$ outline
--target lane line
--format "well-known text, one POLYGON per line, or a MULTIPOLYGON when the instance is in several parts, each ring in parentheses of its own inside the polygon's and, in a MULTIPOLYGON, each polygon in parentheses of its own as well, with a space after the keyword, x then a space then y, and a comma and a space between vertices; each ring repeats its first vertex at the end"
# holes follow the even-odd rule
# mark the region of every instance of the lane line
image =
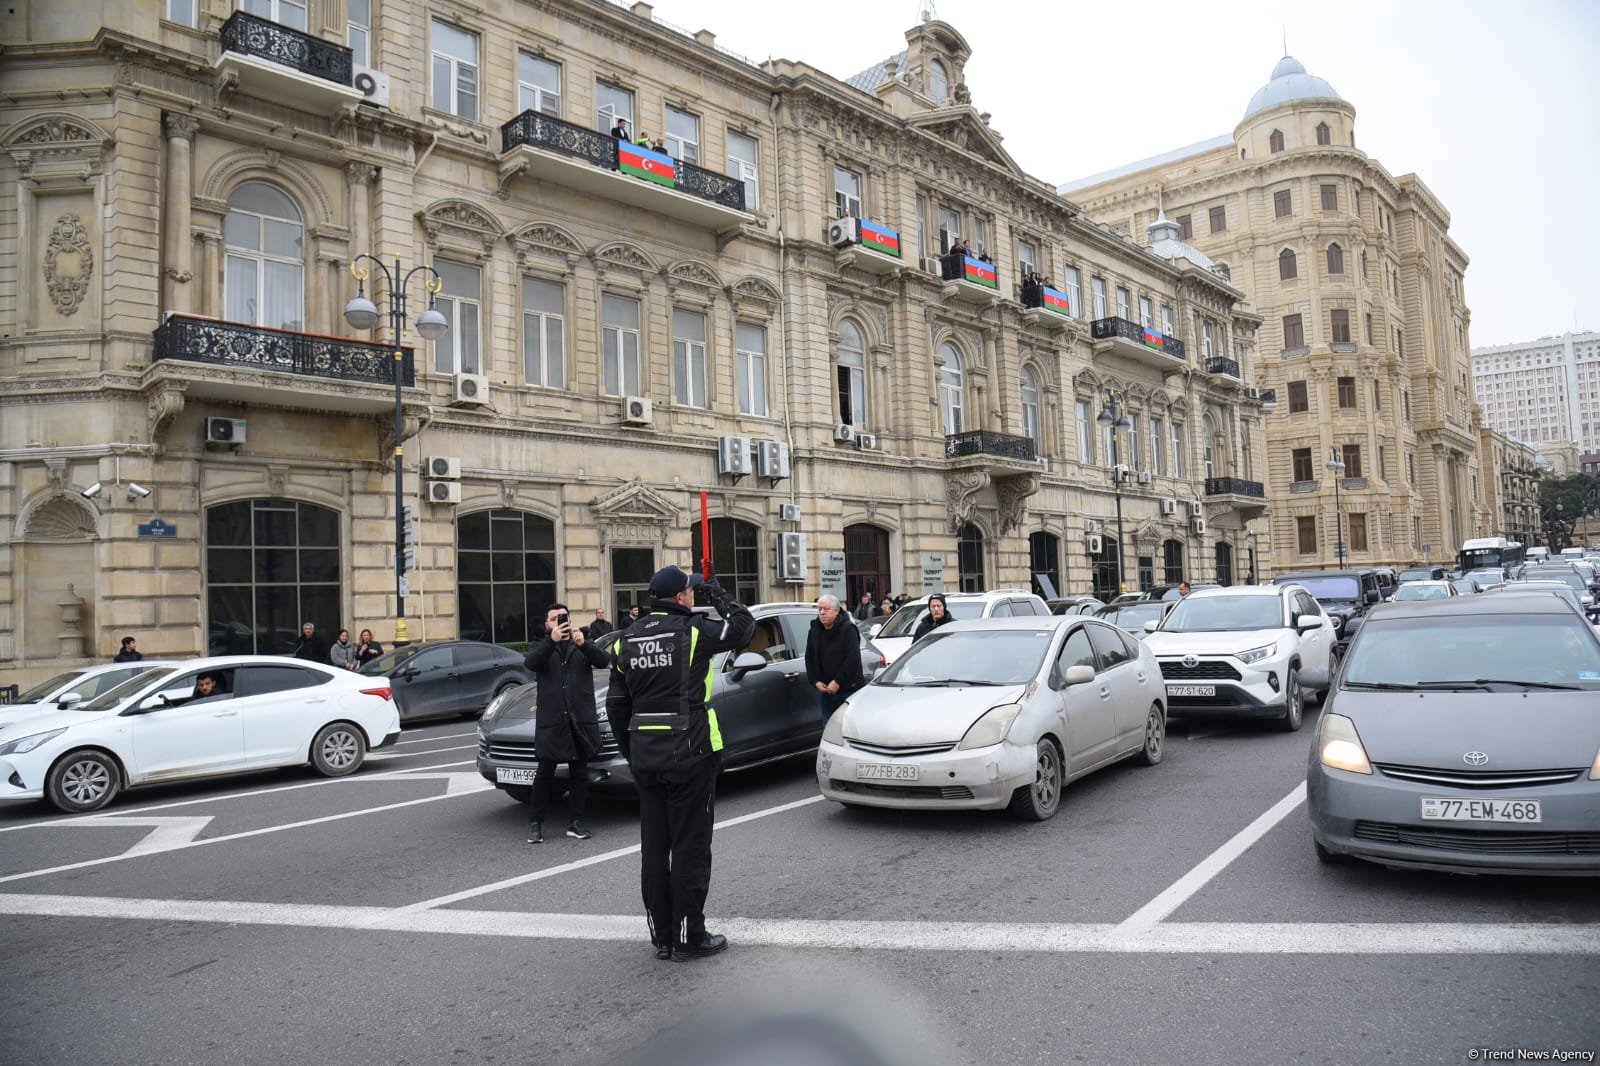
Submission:
POLYGON ((126 855, 151 853, 173 849, 192 841, 214 820, 214 816, 176 816, 147 818, 127 817, 110 817, 86 818, 65 823, 68 827, 87 828, 150 828, 148 833, 122 854, 126 855))
POLYGON ((475 743, 467 745, 450 746, 415 752, 400 752, 382 751, 371 753, 366 756, 366 762, 382 762, 405 758, 422 758, 454 751, 475 749, 479 746, 475 743))
MULTIPOLYGON (((1269 954, 1384 955, 1600 955, 1600 924, 1542 923, 1165 923, 1131 937, 1110 923, 985 923, 714 918, 711 924, 738 945, 843 950, 967 952, 1262 955, 1269 954)), ((0 915, 248 925, 596 942, 632 941, 642 949, 649 933, 643 916, 466 910, 397 911, 379 907, 200 900, 173 900, 0 893, 0 915)))
POLYGON ((1306 784, 1302 781, 1284 797, 1218 848, 1161 893, 1116 926, 1121 936, 1136 936, 1147 933, 1177 909, 1303 802, 1306 797, 1306 784))
POLYGON ((401 745, 425 743, 440 740, 457 739, 476 735, 476 731, 466 733, 420 737, 416 739, 407 740, 403 739, 396 742, 396 746, 401 745))

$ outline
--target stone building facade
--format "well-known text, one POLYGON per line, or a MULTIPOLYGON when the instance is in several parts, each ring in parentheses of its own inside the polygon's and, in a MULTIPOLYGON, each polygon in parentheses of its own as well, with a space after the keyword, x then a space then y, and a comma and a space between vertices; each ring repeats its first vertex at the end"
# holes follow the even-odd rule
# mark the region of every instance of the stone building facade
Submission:
POLYGON ((1488 427, 1481 427, 1480 455, 1489 456, 1491 469, 1498 472, 1498 477, 1487 486, 1491 508, 1498 521, 1475 532, 1479 536, 1500 536, 1529 545, 1540 543, 1544 539, 1540 514, 1540 484, 1549 464, 1533 445, 1488 427))
POLYGON ((1011 161, 963 79, 970 49, 955 29, 933 20, 908 31, 904 53, 847 83, 792 60, 759 65, 655 21, 647 4, 276 0, 135 0, 112 11, 88 0, 30 7, 0 110, 0 237, 21 253, 0 269, 0 515, 0 670, 17 680, 112 651, 122 633, 137 633, 147 654, 284 651, 303 620, 394 636, 397 446, 408 530, 407 636, 526 640, 552 599, 621 614, 658 566, 699 558, 700 493, 705 492, 716 569, 746 601, 1014 586, 1082 592, 1186 578, 1233 581, 1260 574, 1251 523, 1266 514, 1263 403, 1253 389, 1257 327, 1240 289, 1162 227, 1138 243, 1085 219, 1075 205, 1011 161), (341 312, 359 288, 380 310, 375 330, 355 331, 341 312), (401 267, 407 326, 397 351, 389 332, 392 271, 401 267), (449 331, 430 343, 415 332, 426 308, 442 313, 449 331), (660 150, 610 136, 622 117, 660 150), (959 235, 973 255, 942 256, 959 235), (1128 428, 1101 426, 1112 406, 1128 428), (1023 288, 1029 270, 1055 284, 1023 288))
POLYGON ((1463 279, 1469 259, 1449 236, 1449 213, 1415 174, 1396 177, 1355 146, 1355 107, 1287 55, 1252 99, 1232 134, 1059 187, 1094 216, 1134 233, 1163 211, 1204 254, 1221 263, 1264 320, 1254 383, 1278 399, 1266 425, 1270 454, 1263 473, 1272 507, 1272 563, 1280 569, 1333 564, 1339 554, 1336 530, 1344 530, 1348 563, 1405 565, 1417 559, 1452 559, 1462 540, 1496 523, 1500 515, 1483 493, 1494 480, 1479 454, 1480 416, 1474 407, 1463 279))

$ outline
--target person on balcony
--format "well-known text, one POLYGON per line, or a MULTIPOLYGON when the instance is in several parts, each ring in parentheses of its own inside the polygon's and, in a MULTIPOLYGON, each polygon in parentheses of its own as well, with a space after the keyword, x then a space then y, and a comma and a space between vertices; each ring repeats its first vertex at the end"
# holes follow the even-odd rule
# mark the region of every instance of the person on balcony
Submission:
POLYGON ((1021 301, 1024 307, 1031 308, 1037 308, 1043 306, 1042 289, 1042 280, 1036 271, 1031 270, 1024 276, 1021 288, 1021 301))
POLYGON ((618 116, 610 133, 612 137, 624 142, 630 141, 630 135, 627 128, 628 123, 628 119, 618 116))

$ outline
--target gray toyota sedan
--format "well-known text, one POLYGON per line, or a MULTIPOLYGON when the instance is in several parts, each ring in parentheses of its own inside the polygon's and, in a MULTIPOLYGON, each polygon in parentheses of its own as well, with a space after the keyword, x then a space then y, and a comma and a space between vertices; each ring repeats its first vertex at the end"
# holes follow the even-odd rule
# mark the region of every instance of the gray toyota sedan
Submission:
POLYGON ((1386 865, 1474 873, 1600 875, 1600 640, 1577 612, 1554 596, 1499 593, 1486 610, 1481 596, 1385 605, 1372 611, 1355 640, 1325 707, 1308 766, 1308 806, 1317 856, 1328 864, 1358 858, 1386 865))

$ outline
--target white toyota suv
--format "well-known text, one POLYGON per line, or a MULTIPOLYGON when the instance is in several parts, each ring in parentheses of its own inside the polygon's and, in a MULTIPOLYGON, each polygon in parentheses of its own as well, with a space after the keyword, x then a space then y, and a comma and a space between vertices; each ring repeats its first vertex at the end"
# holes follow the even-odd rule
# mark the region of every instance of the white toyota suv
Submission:
POLYGON ((1304 689, 1326 692, 1331 682, 1336 634, 1332 622, 1305 587, 1292 585, 1200 589, 1181 600, 1158 626, 1150 622, 1145 643, 1156 655, 1165 682, 1170 716, 1211 716, 1262 719, 1285 731, 1297 731, 1303 720, 1304 689))

